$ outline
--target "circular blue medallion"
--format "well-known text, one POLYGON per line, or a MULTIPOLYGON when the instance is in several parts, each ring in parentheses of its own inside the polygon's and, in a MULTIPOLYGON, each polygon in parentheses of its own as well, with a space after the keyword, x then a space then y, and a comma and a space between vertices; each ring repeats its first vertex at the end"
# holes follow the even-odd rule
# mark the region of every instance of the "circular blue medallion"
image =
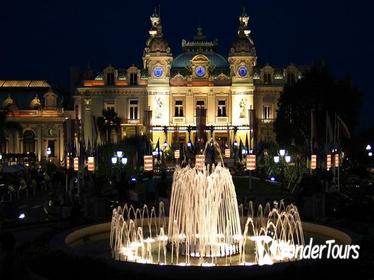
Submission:
POLYGON ((158 78, 162 76, 163 72, 163 68, 159 66, 158 66, 154 68, 153 73, 154 71, 154 76, 158 78))
POLYGON ((205 76, 206 70, 205 71, 205 67, 202 66, 198 66, 197 68, 196 66, 195 73, 198 77, 202 77, 205 76))
POLYGON ((241 77, 245 77, 246 76, 248 72, 246 67, 244 66, 240 66, 238 70, 238 72, 241 77))

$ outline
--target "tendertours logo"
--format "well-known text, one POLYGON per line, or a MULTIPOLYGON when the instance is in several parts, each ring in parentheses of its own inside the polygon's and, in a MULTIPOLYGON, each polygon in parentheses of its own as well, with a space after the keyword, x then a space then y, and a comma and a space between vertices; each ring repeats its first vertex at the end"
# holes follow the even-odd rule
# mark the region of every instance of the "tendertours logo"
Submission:
POLYGON ((288 246, 289 250, 288 254, 294 258, 303 259, 324 259, 322 258, 331 259, 359 259, 359 253, 360 245, 347 245, 337 244, 335 240, 326 240, 324 244, 313 244, 313 238, 310 237, 309 244, 305 245, 292 245, 288 246))
POLYGON ((254 238, 251 240, 255 241, 257 249, 259 264, 272 264, 274 260, 287 260, 316 259, 358 259, 360 247, 359 245, 344 244, 339 244, 334 240, 327 240, 323 243, 313 244, 314 240, 311 237, 308 244, 304 245, 300 245, 290 244, 290 241, 276 241, 264 238, 254 238))

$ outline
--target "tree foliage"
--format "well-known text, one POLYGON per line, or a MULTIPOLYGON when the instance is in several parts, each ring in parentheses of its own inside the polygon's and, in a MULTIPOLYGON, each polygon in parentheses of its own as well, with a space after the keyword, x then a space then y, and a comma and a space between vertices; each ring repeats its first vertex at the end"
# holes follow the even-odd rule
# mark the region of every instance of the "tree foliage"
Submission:
POLYGON ((103 110, 102 114, 103 116, 98 118, 97 121, 97 125, 102 138, 105 142, 106 143, 111 143, 111 135, 113 130, 117 132, 118 134, 121 122, 120 118, 119 118, 113 108, 110 108, 106 110, 103 110))
POLYGON ((277 136, 277 142, 284 145, 292 143, 303 147, 309 139, 311 131, 311 110, 314 110, 316 118, 316 130, 317 134, 315 139, 318 144, 322 146, 325 141, 326 117, 326 112, 328 112, 333 124, 335 114, 338 114, 341 119, 344 120, 350 131, 354 130, 358 124, 362 98, 362 94, 357 88, 353 86, 350 78, 346 77, 341 79, 337 79, 332 76, 328 67, 322 63, 315 63, 304 73, 302 78, 292 85, 286 85, 283 94, 281 94, 278 105, 277 119, 274 124, 274 129, 277 136))

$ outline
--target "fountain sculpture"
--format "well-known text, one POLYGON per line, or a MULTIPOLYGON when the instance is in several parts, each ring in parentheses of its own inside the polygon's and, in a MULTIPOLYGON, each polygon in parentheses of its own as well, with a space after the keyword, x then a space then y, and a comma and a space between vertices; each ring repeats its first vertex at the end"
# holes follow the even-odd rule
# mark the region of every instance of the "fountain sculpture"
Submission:
POLYGON ((111 226, 110 241, 113 257, 118 260, 133 262, 166 265, 198 265, 202 266, 231 265, 271 264, 275 262, 289 261, 295 259, 289 252, 289 246, 304 245, 304 238, 299 215, 296 206, 292 205, 285 206, 282 201, 271 205, 267 203, 264 208, 260 205, 255 213, 252 201, 245 208, 242 204, 238 206, 235 189, 229 170, 223 166, 223 161, 216 166, 207 166, 202 170, 188 166, 183 168, 177 167, 174 173, 169 211, 169 217, 165 216, 165 205, 161 202, 157 210, 154 206, 150 210, 146 205, 141 209, 136 209, 132 206, 124 205, 113 210, 111 226))

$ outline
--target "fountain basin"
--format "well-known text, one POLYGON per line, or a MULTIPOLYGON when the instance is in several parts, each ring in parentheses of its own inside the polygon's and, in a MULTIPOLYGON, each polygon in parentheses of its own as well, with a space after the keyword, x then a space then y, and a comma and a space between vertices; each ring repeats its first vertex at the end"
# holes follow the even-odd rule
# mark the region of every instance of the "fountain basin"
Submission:
MULTIPOLYGON (((244 277, 248 280, 248 277, 268 277, 279 274, 300 271, 311 270, 322 262, 317 260, 303 260, 299 261, 275 263, 269 266, 248 265, 215 266, 211 267, 195 266, 187 266, 144 264, 131 262, 117 261, 113 259, 108 245, 111 227, 111 223, 102 223, 73 229, 56 236, 51 242, 53 246, 57 246, 62 249, 80 258, 84 257, 102 260, 108 267, 108 269, 112 269, 125 276, 129 274, 138 275, 146 277, 169 279, 168 278, 192 279, 190 277, 206 277, 206 272, 209 272, 211 277, 218 279, 233 279, 233 277, 244 277)), ((340 230, 324 225, 303 222, 302 224, 304 231, 306 244, 310 237, 321 240, 335 239, 338 244, 346 245, 351 244, 352 240, 350 236, 340 230)), ((329 260, 321 260, 325 263, 329 260)))

